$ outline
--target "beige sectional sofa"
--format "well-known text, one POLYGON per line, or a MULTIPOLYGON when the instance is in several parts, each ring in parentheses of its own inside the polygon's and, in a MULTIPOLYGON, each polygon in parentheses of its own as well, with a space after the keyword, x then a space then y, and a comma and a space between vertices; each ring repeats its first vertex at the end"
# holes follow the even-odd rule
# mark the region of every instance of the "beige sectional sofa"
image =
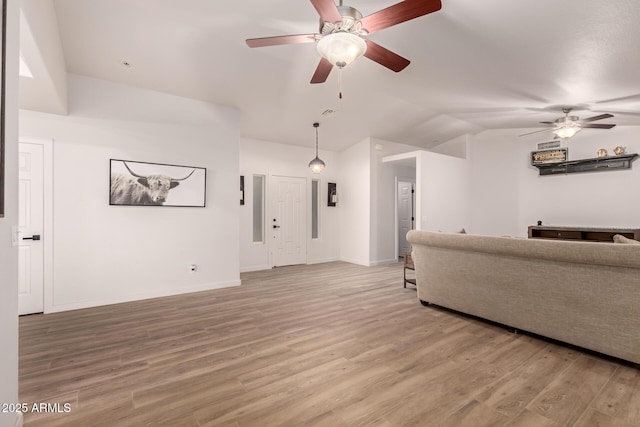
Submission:
POLYGON ((441 233, 413 230, 406 236, 412 245, 416 273, 418 298, 425 303, 431 303, 465 313, 640 364, 640 245, 631 244, 549 240, 441 233))

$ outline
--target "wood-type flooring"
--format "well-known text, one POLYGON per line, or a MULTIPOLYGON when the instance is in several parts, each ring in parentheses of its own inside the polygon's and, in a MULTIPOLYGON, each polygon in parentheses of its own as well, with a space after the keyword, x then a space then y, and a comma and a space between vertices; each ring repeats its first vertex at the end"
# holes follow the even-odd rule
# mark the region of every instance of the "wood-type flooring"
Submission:
POLYGON ((640 426, 640 368, 525 334, 514 334, 501 327, 438 308, 421 306, 412 287, 403 288, 401 263, 368 268, 340 262, 316 265, 287 267, 241 275, 242 285, 237 287, 45 315, 28 316, 20 318, 20 402, 31 408, 33 403, 51 404, 45 410, 25 413, 26 427, 224 426, 228 427, 263 426, 456 426, 640 426))

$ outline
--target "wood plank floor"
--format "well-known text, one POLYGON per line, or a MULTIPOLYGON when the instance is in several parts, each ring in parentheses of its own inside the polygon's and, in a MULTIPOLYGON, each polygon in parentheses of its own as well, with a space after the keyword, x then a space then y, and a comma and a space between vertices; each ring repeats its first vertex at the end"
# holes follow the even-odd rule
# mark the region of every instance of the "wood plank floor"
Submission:
POLYGON ((148 426, 334 426, 640 426, 640 369, 527 335, 509 333, 503 328, 440 309, 420 306, 414 289, 403 289, 401 264, 367 268, 340 262, 319 265, 286 267, 268 271, 243 274, 239 287, 47 315, 28 316, 20 318, 20 402, 70 403, 69 413, 33 412, 25 414, 26 426, 101 426, 105 427, 148 426))

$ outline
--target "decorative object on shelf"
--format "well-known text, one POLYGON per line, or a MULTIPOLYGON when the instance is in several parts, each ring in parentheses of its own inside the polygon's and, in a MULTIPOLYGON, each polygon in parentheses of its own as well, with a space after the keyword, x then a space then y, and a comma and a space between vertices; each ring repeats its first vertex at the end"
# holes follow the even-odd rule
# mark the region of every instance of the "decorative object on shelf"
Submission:
POLYGON ((602 148, 597 151, 597 155, 599 158, 606 157, 607 157, 608 153, 606 149, 602 148))
POLYGON ((309 167, 313 173, 320 173, 325 168, 325 164, 318 156, 318 131, 319 123, 315 122, 313 125, 315 129, 316 135, 316 157, 309 163, 309 167))
POLYGON ((533 165, 539 169, 539 175, 543 175, 564 174, 580 172, 602 171, 618 169, 630 169, 634 160, 639 156, 636 152, 632 154, 627 154, 614 157, 601 157, 586 159, 574 160, 558 163, 539 164, 533 165))
POLYGON ((564 148, 559 148, 550 150, 546 150, 538 151, 531 152, 531 165, 535 166, 543 164, 551 164, 568 161, 568 148, 566 147, 564 148))
POLYGON ((110 159, 110 205, 141 206, 206 207, 206 168, 121 160, 117 159, 110 159))
POLYGON ((326 205, 330 207, 334 207, 336 206, 338 202, 337 187, 336 183, 328 183, 328 205, 326 205))
POLYGON ((244 197, 244 176, 240 176, 240 205, 244 205, 245 204, 244 197))
POLYGON ((619 156, 625 154, 626 147, 620 146, 616 146, 613 151, 616 156, 619 156))

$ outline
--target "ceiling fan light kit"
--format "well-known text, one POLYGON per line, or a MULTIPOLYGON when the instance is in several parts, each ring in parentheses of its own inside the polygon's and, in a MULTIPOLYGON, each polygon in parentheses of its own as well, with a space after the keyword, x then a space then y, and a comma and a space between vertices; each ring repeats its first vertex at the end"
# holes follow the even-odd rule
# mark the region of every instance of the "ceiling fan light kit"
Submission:
POLYGON ((570 124, 567 126, 563 126, 557 129, 553 130, 554 134, 561 138, 570 138, 574 136, 575 134, 581 130, 580 126, 576 124, 570 124))
POLYGON ((354 62, 355 60, 364 55, 367 49, 367 45, 365 41, 362 37, 352 33, 346 32, 336 32, 324 36, 318 41, 316 47, 319 54, 330 62, 334 66, 342 68, 354 62))

